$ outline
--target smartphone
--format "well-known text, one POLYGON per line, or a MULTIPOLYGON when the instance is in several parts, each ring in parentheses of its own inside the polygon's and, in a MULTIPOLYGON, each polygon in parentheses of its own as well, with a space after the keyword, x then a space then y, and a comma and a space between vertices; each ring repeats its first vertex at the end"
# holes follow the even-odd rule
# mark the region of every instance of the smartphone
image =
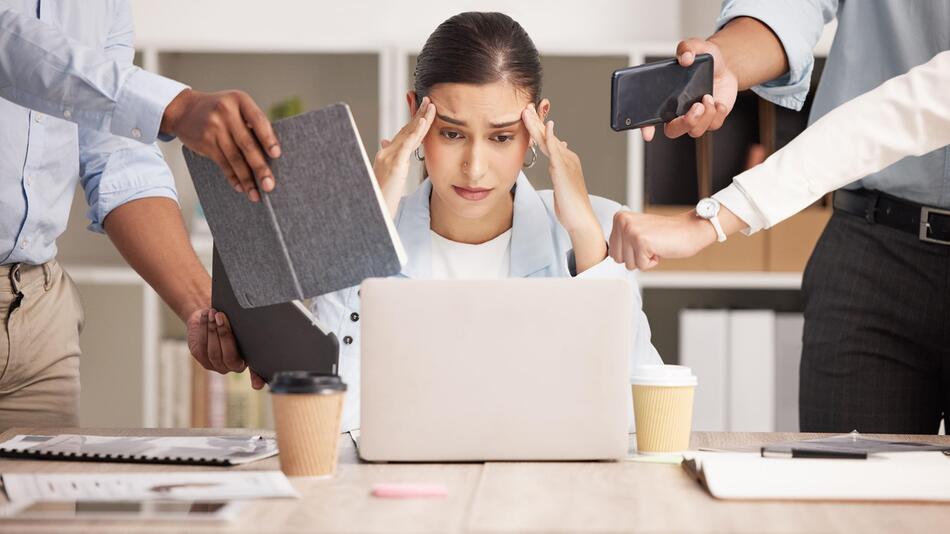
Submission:
POLYGON ((713 70, 714 62, 710 54, 699 54, 688 68, 680 66, 676 59, 664 60, 616 70, 612 75, 611 96, 611 129, 619 131, 668 122, 686 113, 694 103, 701 101, 703 96, 712 93, 713 70))

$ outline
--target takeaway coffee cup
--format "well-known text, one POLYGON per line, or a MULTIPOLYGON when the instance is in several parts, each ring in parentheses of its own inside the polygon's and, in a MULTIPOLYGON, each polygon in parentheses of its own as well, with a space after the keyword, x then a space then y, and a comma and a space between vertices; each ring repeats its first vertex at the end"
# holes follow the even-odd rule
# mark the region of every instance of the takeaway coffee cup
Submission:
POLYGON ((337 376, 301 371, 276 372, 271 382, 270 387, 281 470, 288 476, 329 476, 335 472, 337 460, 337 449, 346 384, 337 376))
POLYGON ((688 449, 690 436, 694 391, 697 384, 697 379, 688 367, 673 365, 635 366, 631 381, 636 427, 637 451, 642 454, 670 454, 682 452, 688 449))

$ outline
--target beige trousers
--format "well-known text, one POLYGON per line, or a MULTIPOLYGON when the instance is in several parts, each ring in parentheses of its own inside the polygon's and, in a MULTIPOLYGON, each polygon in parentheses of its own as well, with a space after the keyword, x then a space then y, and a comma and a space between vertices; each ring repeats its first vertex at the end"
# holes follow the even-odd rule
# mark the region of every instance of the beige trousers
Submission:
POLYGON ((85 320, 77 287, 56 261, 38 266, 14 264, 0 266, 0 431, 15 426, 37 427, 48 426, 77 426, 80 388, 79 373, 79 335, 85 320))

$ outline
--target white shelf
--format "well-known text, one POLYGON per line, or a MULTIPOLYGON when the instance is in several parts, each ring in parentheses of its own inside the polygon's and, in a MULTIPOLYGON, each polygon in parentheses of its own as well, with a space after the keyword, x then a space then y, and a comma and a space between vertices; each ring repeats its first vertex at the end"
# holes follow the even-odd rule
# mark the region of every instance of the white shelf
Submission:
POLYGON ((132 285, 145 285, 145 282, 138 273, 128 266, 107 266, 67 264, 62 267, 76 283, 91 284, 132 285))
POLYGON ((655 289, 755 289, 778 290, 797 290, 801 288, 802 273, 721 271, 702 271, 664 272, 657 272, 641 273, 638 278, 642 288, 655 289))

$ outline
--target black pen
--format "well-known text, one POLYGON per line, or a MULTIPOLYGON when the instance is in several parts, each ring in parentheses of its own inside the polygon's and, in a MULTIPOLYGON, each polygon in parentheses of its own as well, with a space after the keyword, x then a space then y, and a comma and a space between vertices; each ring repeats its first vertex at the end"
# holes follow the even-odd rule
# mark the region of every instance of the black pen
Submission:
POLYGON ((869 454, 865 451, 846 451, 824 450, 799 449, 793 448, 786 450, 769 450, 765 447, 761 447, 761 456, 765 458, 801 458, 824 459, 867 459, 869 454))

